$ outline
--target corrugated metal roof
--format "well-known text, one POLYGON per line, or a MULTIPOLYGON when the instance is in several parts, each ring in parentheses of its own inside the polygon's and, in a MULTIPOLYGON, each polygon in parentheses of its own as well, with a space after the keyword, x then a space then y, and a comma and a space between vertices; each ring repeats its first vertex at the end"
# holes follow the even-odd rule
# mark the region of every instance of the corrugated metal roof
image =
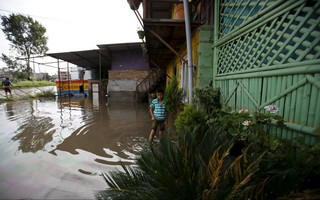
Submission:
POLYGON ((52 53, 48 53, 47 55, 54 58, 63 60, 70 63, 74 64, 80 67, 85 67, 83 68, 90 69, 99 68, 100 65, 99 60, 99 55, 101 51, 101 67, 104 68, 111 68, 111 58, 112 52, 126 50, 131 50, 141 48, 141 43, 118 43, 116 44, 106 44, 96 45, 100 48, 98 49, 79 51, 66 52, 52 53))

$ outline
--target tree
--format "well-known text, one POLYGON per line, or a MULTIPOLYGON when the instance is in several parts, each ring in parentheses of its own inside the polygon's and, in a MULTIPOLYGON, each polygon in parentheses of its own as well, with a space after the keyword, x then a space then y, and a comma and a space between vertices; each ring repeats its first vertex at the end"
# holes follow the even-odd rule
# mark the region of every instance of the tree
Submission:
POLYGON ((11 48, 15 50, 19 56, 26 57, 27 61, 27 67, 26 67, 29 77, 31 73, 30 60, 31 55, 44 55, 48 50, 47 44, 48 38, 45 36, 46 28, 41 25, 38 21, 36 21, 29 16, 25 16, 20 14, 10 14, 9 17, 5 16, 1 16, 1 20, 2 30, 6 35, 6 39, 11 42, 11 48))
POLYGON ((27 79, 29 76, 28 72, 22 64, 12 57, 10 57, 4 54, 2 54, 0 58, 7 66, 10 71, 13 78, 14 79, 27 79))

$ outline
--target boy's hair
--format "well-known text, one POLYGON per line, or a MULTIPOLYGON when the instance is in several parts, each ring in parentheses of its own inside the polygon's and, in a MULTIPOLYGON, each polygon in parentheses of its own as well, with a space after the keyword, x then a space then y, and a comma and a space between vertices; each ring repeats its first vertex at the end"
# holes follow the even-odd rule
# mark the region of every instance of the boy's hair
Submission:
POLYGON ((162 93, 163 95, 164 91, 163 89, 158 89, 157 88, 156 93, 162 93))

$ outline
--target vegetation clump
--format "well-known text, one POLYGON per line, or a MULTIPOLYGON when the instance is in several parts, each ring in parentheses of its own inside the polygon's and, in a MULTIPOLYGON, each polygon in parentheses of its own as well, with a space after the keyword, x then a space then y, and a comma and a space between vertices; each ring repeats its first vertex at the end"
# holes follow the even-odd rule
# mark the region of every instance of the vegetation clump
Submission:
POLYGON ((20 81, 15 83, 14 82, 14 87, 21 88, 27 88, 40 87, 51 86, 55 86, 55 83, 54 82, 46 81, 20 81))
POLYGON ((56 97, 56 95, 55 91, 51 90, 44 90, 36 94, 36 97, 41 98, 52 98, 56 97))
POLYGON ((176 127, 178 133, 182 133, 186 130, 191 131, 194 127, 198 126, 204 131, 208 129, 208 127, 206 123, 207 119, 206 120, 206 115, 202 110, 198 110, 193 107, 195 106, 189 105, 187 107, 186 105, 181 113, 180 111, 179 117, 175 120, 174 124, 176 127))
POLYGON ((215 117, 215 114, 219 113, 221 108, 220 99, 221 91, 220 93, 220 88, 213 88, 211 84, 210 85, 203 88, 195 88, 194 93, 194 101, 196 104, 200 104, 208 115, 211 117, 215 117))
POLYGON ((174 115, 178 113, 182 110, 184 105, 184 101, 185 95, 186 95, 184 90, 178 87, 178 81, 176 76, 173 76, 169 84, 166 88, 164 98, 166 104, 166 108, 169 113, 174 114, 174 115))

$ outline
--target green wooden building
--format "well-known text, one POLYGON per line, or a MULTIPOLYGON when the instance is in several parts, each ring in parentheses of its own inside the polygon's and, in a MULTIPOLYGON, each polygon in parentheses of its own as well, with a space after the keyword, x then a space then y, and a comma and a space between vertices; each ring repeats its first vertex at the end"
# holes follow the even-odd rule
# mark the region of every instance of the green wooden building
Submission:
POLYGON ((274 131, 278 137, 291 139, 298 136, 304 136, 306 144, 313 144, 320 135, 319 131, 320 121, 320 1, 315 0, 214 0, 214 7, 213 46, 213 79, 215 86, 221 88, 222 96, 221 100, 226 111, 235 111, 246 108, 251 112, 259 111, 263 112, 265 105, 276 105, 279 109, 279 115, 283 116, 286 123, 287 129, 274 131))
MULTIPOLYGON (((278 114, 284 117, 287 129, 271 130, 279 137, 291 139, 301 135, 307 144, 314 144, 316 138, 320 137, 320 33, 320 0, 189 0, 191 22, 193 63, 195 67, 193 73, 194 87, 205 87, 212 81, 215 87, 220 87, 222 95, 221 102, 225 111, 232 112, 247 108, 251 114, 257 111, 264 112, 264 107, 268 105, 276 105, 279 109, 278 114)), ((180 83, 180 87, 188 91, 187 76, 187 53, 184 23, 184 18, 177 18, 177 11, 181 11, 182 1, 170 0, 141 0, 143 8, 143 21, 145 29, 146 46, 150 67, 165 68, 167 75, 167 84, 173 75, 177 76, 180 83)))

